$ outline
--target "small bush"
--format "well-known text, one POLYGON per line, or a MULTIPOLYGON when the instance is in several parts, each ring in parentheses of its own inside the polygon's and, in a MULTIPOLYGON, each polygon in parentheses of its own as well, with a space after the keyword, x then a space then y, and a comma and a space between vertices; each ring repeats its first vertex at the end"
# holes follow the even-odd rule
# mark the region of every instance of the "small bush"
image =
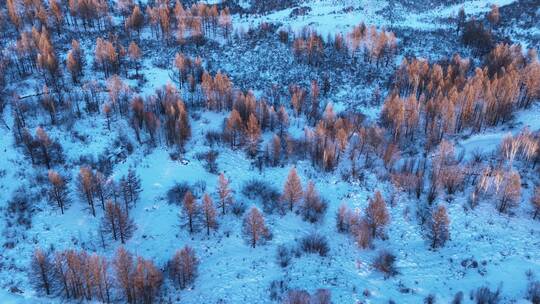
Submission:
POLYGON ((280 30, 278 33, 280 42, 284 43, 284 44, 288 43, 289 39, 289 34, 288 32, 284 30, 280 30))
POLYGON ((170 204, 177 204, 177 205, 181 204, 185 195, 188 191, 194 192, 191 186, 186 182, 181 182, 183 183, 176 183, 172 188, 168 190, 167 195, 168 200, 170 204))
POLYGON ((290 263, 293 254, 291 250, 285 246, 280 244, 277 248, 277 252, 276 256, 278 265, 283 268, 287 267, 290 263))
POLYGON ((375 259, 373 264, 374 268, 383 273, 386 279, 387 278, 395 275, 399 272, 395 269, 395 265, 396 257, 391 253, 385 250, 381 250, 375 259))
POLYGON ((475 297, 475 303, 478 304, 496 304, 500 302, 500 289, 499 287, 496 291, 492 291, 487 287, 481 287, 476 290, 475 297))
POLYGON ((7 225, 11 225, 28 229, 32 228, 32 210, 30 200, 37 200, 27 189, 23 187, 19 187, 13 194, 12 198, 7 204, 7 215, 8 213, 7 225))
POLYGON ((484 28, 482 22, 472 20, 466 23, 462 35, 462 40, 465 45, 475 48, 478 54, 483 54, 488 53, 491 48, 493 44, 493 40, 492 35, 490 30, 484 28))
POLYGON ((310 304, 310 300, 311 296, 310 295, 307 291, 303 290, 290 290, 287 294, 285 298, 282 303, 285 304, 310 304))
POLYGON ((327 256, 330 249, 326 238, 318 234, 312 233, 302 238, 300 242, 300 247, 304 252, 309 253, 316 253, 323 257, 327 256))
POLYGON ((197 154, 196 157, 199 161, 204 161, 203 167, 210 173, 215 174, 217 174, 218 170, 217 157, 219 156, 219 152, 218 152, 214 150, 211 150, 206 152, 197 154))
POLYGON ((360 248, 365 249, 371 247, 372 247, 373 238, 371 230, 368 223, 363 219, 361 219, 358 224, 355 224, 354 228, 354 232, 357 243, 360 248))
POLYGON ((239 217, 243 215, 246 209, 246 205, 245 204, 241 202, 235 201, 232 206, 231 208, 234 215, 239 217))
POLYGON ((193 184, 192 191, 192 192, 195 196, 200 197, 206 192, 206 182, 203 180, 199 180, 193 184))
POLYGON ((330 290, 326 289, 319 289, 312 295, 310 304, 330 304, 332 303, 331 298, 331 294, 330 290))
POLYGON ((205 136, 206 140, 208 145, 213 146, 221 142, 222 140, 222 133, 221 133, 217 131, 208 131, 205 136))
POLYGON ((463 292, 459 291, 461 292, 456 293, 451 303, 454 304, 461 304, 463 301, 463 292))
POLYGON ((242 194, 248 198, 251 199, 256 199, 260 193, 261 191, 265 191, 267 189, 266 188, 270 187, 269 183, 267 183, 264 181, 255 179, 245 182, 242 189, 242 194))
POLYGON ((436 300, 435 295, 431 294, 430 294, 424 299, 424 303, 427 304, 435 304, 436 302, 436 300))
POLYGON ((531 301, 534 304, 540 304, 540 282, 538 281, 532 281, 534 282, 530 282, 528 288, 528 294, 527 299, 531 301))
POLYGON ((242 194, 248 198, 255 200, 255 199, 259 200, 262 205, 264 213, 271 213, 275 211, 280 206, 279 203, 280 194, 278 190, 268 182, 254 179, 246 182, 243 186, 242 190, 242 194))
POLYGON ((315 223, 320 221, 324 216, 327 209, 328 203, 325 199, 318 197, 309 199, 305 199, 304 203, 302 204, 300 209, 303 219, 311 223, 315 223))
POLYGON ((275 280, 270 283, 269 291, 270 295, 270 300, 275 301, 281 300, 282 296, 285 292, 287 289, 286 283, 282 280, 275 280))

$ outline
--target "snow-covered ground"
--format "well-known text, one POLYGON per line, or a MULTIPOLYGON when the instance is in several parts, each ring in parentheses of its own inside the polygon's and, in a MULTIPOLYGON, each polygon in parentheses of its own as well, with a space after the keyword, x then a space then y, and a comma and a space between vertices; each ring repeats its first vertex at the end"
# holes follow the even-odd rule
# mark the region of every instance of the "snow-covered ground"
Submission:
POLYGON ((429 8, 424 10, 409 10, 397 1, 392 7, 387 0, 308 0, 302 2, 299 6, 269 13, 261 16, 238 18, 234 20, 235 25, 246 28, 265 22, 282 24, 284 28, 290 28, 297 32, 306 27, 314 28, 325 37, 329 34, 333 35, 339 32, 346 33, 361 22, 383 28, 398 27, 411 28, 417 30, 431 30, 452 27, 442 19, 455 18, 462 7, 468 15, 476 15, 485 13, 490 11, 492 5, 504 6, 515 2, 518 0, 501 0, 491 1, 481 0, 463 1, 449 6, 439 5, 433 5, 429 8), (306 14, 296 15, 292 12, 298 8, 303 8, 307 10, 306 14))
MULTIPOLYGON (((534 183, 527 181, 521 204, 511 216, 498 214, 492 201, 483 201, 476 209, 469 209, 465 193, 454 196, 441 195, 434 204, 444 204, 449 211, 451 240, 440 250, 431 250, 424 229, 416 218, 417 199, 398 193, 389 209, 391 219, 387 229, 388 240, 375 240, 375 250, 359 249, 353 238, 335 231, 335 216, 340 204, 362 213, 377 189, 389 202, 393 194, 388 175, 377 170, 365 170, 365 180, 359 184, 343 181, 338 171, 327 173, 313 167, 309 161, 300 161, 259 171, 243 150, 232 150, 225 146, 217 147, 219 169, 231 182, 235 200, 262 209, 259 203, 241 195, 242 186, 250 180, 261 179, 281 190, 290 169, 295 165, 304 185, 312 179, 320 194, 330 202, 322 223, 309 224, 296 214, 264 214, 273 237, 266 245, 251 248, 242 234, 242 219, 230 213, 218 217, 219 228, 208 237, 203 230, 191 235, 186 228, 181 207, 168 201, 167 192, 177 183, 205 183, 207 192, 216 200, 217 175, 207 172, 195 155, 210 149, 205 143, 205 133, 210 130, 220 130, 227 114, 200 110, 191 119, 192 137, 187 144, 183 162, 170 158, 174 148, 137 146, 127 158, 114 166, 111 178, 117 179, 133 168, 140 177, 143 191, 140 200, 130 213, 138 228, 125 246, 135 255, 150 258, 162 268, 177 250, 187 245, 192 246, 200 259, 199 274, 192 288, 170 291, 173 303, 270 303, 269 288, 272 281, 283 281, 291 289, 305 289, 312 292, 319 288, 330 288, 334 303, 386 303, 391 299, 398 303, 421 303, 428 294, 435 294, 439 303, 450 303, 457 292, 465 292, 464 303, 473 303, 468 294, 480 286, 501 287, 503 303, 525 303, 528 270, 540 277, 540 223, 531 218, 532 208, 528 202, 534 183), (295 248, 299 239, 311 232, 318 232, 329 240, 330 253, 326 258, 307 254, 293 258, 290 266, 282 268, 276 263, 276 251, 279 244, 295 248), (398 276, 385 278, 371 264, 380 249, 387 249, 396 255, 398 276)), ((49 204, 40 186, 33 188, 37 175, 45 176, 46 169, 30 166, 29 162, 15 145, 11 131, 0 124, 0 210, 5 214, 7 202, 15 190, 23 184, 41 198, 33 203, 32 226, 19 237, 14 249, 0 248, 0 303, 63 303, 61 299, 40 299, 31 288, 26 272, 34 248, 83 249, 112 258, 120 244, 111 241, 103 248, 98 233, 101 209, 95 219, 76 193, 75 181, 79 168, 76 164, 82 157, 89 156, 96 158, 113 145, 119 136, 136 143, 132 129, 124 119, 114 118, 109 132, 104 115, 85 115, 70 127, 47 126, 49 135, 60 142, 66 156, 66 165, 59 169, 71 178, 71 205, 63 215, 49 204), (16 286, 20 292, 9 291, 16 286)), ((393 23, 381 13, 389 6, 387 1, 365 0, 308 0, 300 5, 310 8, 305 16, 291 16, 292 8, 255 16, 232 17, 236 28, 247 27, 264 22, 273 22, 297 31, 306 26, 318 29, 323 35, 347 32, 361 21, 381 27, 406 27, 420 30, 449 29, 442 19, 454 16, 462 6, 470 14, 486 13, 492 3, 504 6, 516 0, 486 1, 474 0, 448 6, 438 6, 419 12, 398 5, 397 18, 393 23)), ((532 131, 540 131, 540 105, 516 113, 510 123, 462 138, 456 137, 456 146, 468 153, 479 151, 487 156, 495 151, 506 133, 516 134, 526 126, 532 131)), ((147 82, 137 88, 139 94, 146 97, 171 81, 170 70, 154 66, 149 56, 143 63, 141 71, 147 82)), ((353 102, 372 121, 377 121, 381 108, 353 102)), ((290 133, 300 138, 305 120, 291 116, 290 133)), ((327 99, 343 101, 357 84, 351 84, 327 99)), ((13 123, 11 110, 9 106, 2 116, 10 127, 13 123)), ((336 113, 348 110, 349 104, 335 102, 336 113)), ((32 131, 43 122, 36 120, 29 123, 32 131)), ((129 85, 135 87, 136 81, 126 80, 129 85)), ((372 91, 358 93, 364 98, 372 91)), ((7 239, 4 233, 0 238, 3 244, 7 239)))

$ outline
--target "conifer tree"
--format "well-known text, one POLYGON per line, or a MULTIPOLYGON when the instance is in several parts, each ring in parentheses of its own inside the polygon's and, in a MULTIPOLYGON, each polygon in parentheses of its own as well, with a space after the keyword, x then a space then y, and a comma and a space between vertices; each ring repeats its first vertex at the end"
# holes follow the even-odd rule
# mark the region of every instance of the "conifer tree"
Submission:
POLYGON ((387 210, 386 203, 382 197, 381 192, 376 190, 375 197, 370 199, 368 205, 366 209, 366 214, 365 219, 370 229, 373 239, 377 234, 378 232, 382 232, 382 229, 388 224, 389 220, 389 215, 387 210))
POLYGON ((431 247, 433 248, 442 247, 449 238, 449 224, 450 222, 447 213, 446 209, 443 205, 439 205, 432 213, 431 226, 431 236, 432 240, 431 247))
POLYGON ((214 229, 217 227, 216 216, 216 211, 214 206, 212 200, 209 195, 205 193, 203 196, 202 207, 202 209, 205 225, 207 229, 207 235, 211 234, 210 233, 210 229, 214 229))
POLYGON ((248 150, 249 154, 253 157, 257 154, 257 150, 261 131, 258 120, 257 119, 253 113, 251 113, 248 120, 247 125, 248 148, 248 150))
POLYGON ((301 181, 297 174, 296 170, 293 166, 289 172, 286 183, 285 183, 283 192, 282 196, 282 200, 287 203, 288 203, 290 211, 292 211, 295 204, 301 200, 303 193, 302 188, 301 181))
POLYGON ((78 180, 78 188, 80 196, 84 198, 89 206, 94 217, 96 216, 95 208, 94 204, 93 185, 92 181, 93 179, 93 175, 92 170, 88 167, 81 167, 79 171, 78 180))
POLYGON ((540 186, 537 186, 534 191, 534 193, 532 197, 531 198, 531 203, 534 209, 534 212, 533 219, 536 219, 538 215, 540 212, 540 186))
POLYGON ((199 260, 197 258, 194 250, 190 246, 186 246, 180 250, 178 250, 172 259, 169 263, 171 279, 182 289, 186 288, 188 284, 192 284, 196 276, 197 276, 199 260))
POLYGON ((250 241, 251 246, 255 249, 256 245, 262 241, 267 240, 270 236, 270 232, 266 226, 265 221, 262 215, 256 207, 252 207, 244 219, 243 229, 245 234, 247 235, 250 241))
POLYGON ((218 207, 222 208, 222 214, 224 215, 226 212, 226 206, 231 204, 232 202, 231 190, 229 187, 229 180, 225 177, 223 173, 220 173, 218 181, 218 192, 220 200, 220 203, 218 207))
POLYGON ((194 229, 194 225, 193 221, 195 216, 197 212, 197 205, 195 201, 195 198, 189 189, 184 196, 183 201, 183 207, 184 211, 188 218, 188 222, 189 228, 190 233, 193 233, 194 229))
POLYGON ((139 71, 141 56, 141 51, 136 43, 132 41, 128 47, 128 51, 129 57, 135 68, 136 73, 136 77, 140 76, 139 75, 138 71, 139 71))
POLYGON ((63 215, 65 209, 69 203, 69 191, 65 179, 60 174, 53 170, 49 170, 48 175, 48 179, 51 186, 49 190, 49 200, 57 205, 60 209, 63 215))
POLYGON ((32 256, 30 267, 30 280, 35 289, 36 289, 40 292, 44 292, 47 296, 52 294, 55 282, 54 277, 54 273, 53 264, 49 255, 49 254, 38 248, 34 252, 32 256))

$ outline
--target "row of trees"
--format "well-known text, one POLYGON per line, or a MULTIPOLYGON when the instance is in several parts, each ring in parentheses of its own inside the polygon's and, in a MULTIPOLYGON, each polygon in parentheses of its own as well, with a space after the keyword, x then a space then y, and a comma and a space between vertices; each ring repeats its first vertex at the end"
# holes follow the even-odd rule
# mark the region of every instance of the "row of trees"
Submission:
POLYGON ((194 36, 201 36, 211 33, 215 34, 219 28, 227 38, 232 30, 232 22, 228 7, 218 11, 217 5, 208 5, 204 3, 196 3, 186 10, 179 0, 172 6, 169 1, 156 1, 155 6, 146 6, 145 12, 131 0, 117 2, 115 7, 111 8, 107 0, 73 0, 66 3, 58 0, 50 1, 31 1, 9 0, 7 6, 9 19, 16 30, 21 30, 25 25, 45 27, 49 30, 55 29, 59 35, 64 27, 70 26, 75 30, 81 23, 85 31, 95 28, 100 31, 112 28, 113 24, 111 9, 118 11, 123 18, 126 29, 136 31, 139 35, 146 22, 150 24, 153 32, 165 39, 169 39, 172 30, 176 30, 179 41, 184 39, 184 34, 188 31, 194 36))
POLYGON ((355 238, 359 247, 364 248, 368 248, 372 246, 372 242, 374 238, 379 237, 384 238, 385 236, 384 228, 389 223, 390 219, 385 200, 382 197, 380 192, 376 191, 374 197, 369 199, 368 205, 365 210, 365 215, 361 216, 358 212, 350 210, 346 205, 342 205, 338 210, 336 217, 336 225, 338 232, 349 233, 355 238))
MULTIPOLYGON (((90 254, 83 250, 79 251, 71 250, 52 252, 36 249, 31 259, 30 270, 30 279, 36 291, 48 296, 60 296, 70 300, 89 301, 95 300, 106 303, 122 300, 128 303, 142 303, 147 304, 157 302, 160 294, 164 279, 164 272, 150 260, 134 256, 121 246, 117 251, 115 257, 110 261, 104 257, 94 254, 90 254)), ((177 287, 182 289, 193 283, 196 276, 199 262, 192 247, 187 246, 176 252, 165 268, 165 273, 169 275, 172 283, 177 287)))
MULTIPOLYGON (((106 178, 100 171, 90 169, 89 167, 81 167, 77 179, 77 191, 80 199, 86 203, 91 212, 94 217, 96 216, 96 204, 100 204, 103 215, 101 222, 101 228, 102 240, 104 243, 103 233, 110 235, 114 241, 119 240, 124 243, 131 237, 136 227, 133 221, 129 216, 129 211, 138 201, 141 190, 140 180, 133 170, 129 170, 127 175, 120 178, 119 183, 110 178, 106 178)), ((50 203, 59 208, 62 214, 71 205, 72 199, 69 188, 68 178, 53 170, 49 170, 48 175, 48 198, 50 203)))
MULTIPOLYGON (((206 228, 207 235, 209 235, 211 229, 217 229, 217 211, 213 201, 207 193, 203 194, 200 204, 197 204, 196 199, 189 190, 184 196, 182 204, 184 213, 190 233, 192 233, 196 230, 198 222, 202 222, 206 228)), ((269 230, 266 226, 264 218, 260 212, 256 207, 252 207, 245 216, 243 222, 243 232, 250 244, 253 248, 271 238, 271 234, 269 230)), ((220 185, 218 191, 220 198, 222 210, 222 215, 225 215, 225 205, 230 199, 228 198, 229 188, 224 188, 222 179, 220 179, 220 185)))
POLYGON ((507 121, 515 110, 529 106, 532 101, 540 97, 540 63, 535 52, 531 51, 527 58, 523 57, 520 47, 500 44, 490 53, 483 68, 476 68, 473 76, 467 76, 471 62, 456 55, 451 61, 444 65, 435 64, 431 65, 426 61, 414 59, 410 61, 405 59, 397 72, 394 89, 385 102, 381 116, 383 122, 390 130, 396 143, 404 139, 411 140, 420 133, 426 138, 426 148, 430 149, 447 136, 468 129, 478 132, 483 128, 507 121))
MULTIPOLYGON (((355 239, 360 248, 371 248, 373 240, 378 237, 384 239, 386 239, 384 229, 389 223, 390 219, 386 204, 380 192, 376 191, 374 197, 369 199, 368 205, 365 210, 362 217, 358 211, 353 211, 346 204, 341 205, 336 214, 336 227, 338 232, 351 234, 355 239)), ((427 223, 428 232, 427 234, 431 240, 431 247, 434 248, 442 247, 450 237, 450 233, 449 229, 450 221, 446 209, 444 205, 439 205, 433 208, 427 223)))
POLYGON ((289 171, 288 176, 283 188, 283 192, 281 197, 281 201, 283 205, 279 208, 281 213, 284 213, 287 209, 292 212, 294 207, 297 205, 305 220, 313 223, 321 220, 325 213, 327 206, 326 202, 318 193, 313 182, 309 181, 304 192, 301 181, 294 167, 289 171))
POLYGON ((135 31, 139 38, 142 29, 144 28, 145 22, 149 24, 152 32, 157 38, 161 38, 168 43, 171 39, 171 37, 175 37, 177 42, 181 44, 185 43, 187 39, 193 39, 194 42, 199 44, 203 42, 204 37, 211 34, 215 35, 220 31, 225 38, 228 38, 232 30, 232 20, 227 6, 219 11, 216 5, 208 5, 204 3, 194 3, 191 7, 186 9, 180 1, 176 1, 173 7, 170 1, 159 0, 155 2, 154 6, 147 6, 144 12, 138 5, 134 5, 132 1, 122 6, 122 12, 125 18, 124 25, 128 32, 135 31))
POLYGON ((136 138, 139 143, 143 143, 143 131, 146 131, 150 144, 154 145, 163 138, 166 144, 171 147, 176 147, 179 153, 183 153, 185 145, 191 136, 191 127, 190 120, 187 108, 178 91, 173 85, 169 84, 156 90, 154 95, 150 95, 145 98, 131 94, 128 88, 119 77, 114 76, 108 80, 108 87, 109 101, 103 105, 103 113, 107 120, 107 126, 110 130, 110 122, 119 114, 129 119, 129 124, 132 128, 136 138))
POLYGON ((538 156, 538 139, 526 130, 515 136, 505 136, 499 148, 500 157, 496 165, 484 164, 476 158, 464 163, 462 155, 456 155, 453 144, 447 140, 443 140, 429 159, 408 158, 403 160, 400 165, 390 174, 392 182, 396 190, 416 194, 417 200, 424 193, 425 183, 428 183, 426 199, 430 206, 442 192, 452 195, 459 191, 468 191, 470 184, 472 193, 470 199, 471 207, 475 207, 480 199, 493 199, 496 203, 499 212, 504 213, 520 204, 521 192, 521 179, 520 174, 513 165, 516 159, 522 160, 525 164, 530 165, 533 158, 538 156))
MULTIPOLYGON (((31 31, 24 31, 20 33, 20 37, 17 41, 15 47, 11 49, 12 59, 18 72, 21 76, 30 74, 34 72, 40 72, 46 84, 53 87, 57 92, 64 83, 62 79, 62 63, 59 59, 59 56, 46 28, 39 30, 33 26, 31 31)), ((105 77, 122 72, 127 73, 127 67, 134 67, 137 75, 142 55, 141 51, 136 43, 132 41, 129 46, 123 47, 114 36, 110 41, 99 36, 96 40, 93 63, 95 68, 103 71, 105 77)), ((73 84, 79 84, 80 78, 84 76, 84 70, 86 63, 85 55, 78 41, 74 39, 71 44, 71 50, 68 51, 65 62, 65 69, 70 73, 73 84)))
POLYGON ((47 1, 30 1, 8 0, 7 5, 9 19, 18 32, 26 25, 35 26, 42 26, 49 30, 56 29, 59 35, 64 24, 71 25, 77 28, 78 24, 82 23, 84 30, 96 27, 100 30, 110 26, 111 23, 108 2, 104 0, 98 0, 70 1, 66 3, 57 0, 47 1), (69 18, 65 18, 69 11, 69 18))
MULTIPOLYGON (((364 61, 370 64, 375 61, 377 68, 382 62, 387 66, 391 61, 391 59, 397 54, 397 40, 395 34, 384 30, 385 29, 379 30, 374 26, 366 26, 363 22, 353 28, 351 32, 347 36, 347 45, 350 51, 353 55, 358 54, 363 57, 364 61)), ((339 38, 336 38, 336 45, 339 45, 339 38)))
POLYGON ((22 147, 24 155, 30 158, 32 165, 44 165, 47 169, 51 169, 55 165, 62 164, 64 161, 64 155, 62 147, 59 142, 51 138, 45 130, 41 127, 36 128, 35 135, 32 135, 26 126, 26 122, 21 115, 14 113, 15 116, 13 132, 16 144, 22 147))
MULTIPOLYGON (((217 207, 208 193, 204 193, 200 204, 197 204, 196 199, 189 189, 185 194, 182 201, 183 215, 187 221, 187 225, 190 233, 193 233, 197 228, 199 222, 202 222, 206 228, 207 235, 209 235, 211 229, 217 229, 217 212, 216 207, 222 210, 222 215, 225 215, 228 207, 233 205, 232 191, 229 186, 229 182, 222 172, 218 181, 217 192, 219 199, 217 207)), ((244 217, 243 230, 252 247, 256 247, 257 244, 270 238, 271 234, 265 224, 265 221, 262 215, 256 207, 252 207, 244 217)))
MULTIPOLYGON (((218 196, 218 205, 215 204, 209 194, 206 193, 202 194, 201 202, 197 204, 197 199, 190 190, 186 191, 182 199, 183 212, 182 216, 185 220, 190 233, 196 231, 200 223, 206 228, 207 234, 210 234, 210 230, 217 228, 217 208, 221 209, 222 215, 225 215, 227 211, 231 206, 235 209, 235 204, 232 197, 232 190, 226 177, 222 172, 219 176, 216 192, 218 196)), ((268 200, 277 199, 277 209, 281 214, 298 209, 305 220, 313 223, 321 220, 325 213, 327 207, 327 203, 318 193, 313 182, 309 181, 304 191, 302 188, 302 184, 295 168, 292 168, 289 173, 280 197, 264 197, 268 200)), ((248 236, 253 247, 262 239, 268 239, 270 234, 264 223, 264 219, 258 209, 253 206, 245 216, 244 221, 244 233, 248 236)), ((264 189, 258 187, 257 191, 264 192, 264 189)), ((243 213, 243 210, 239 211, 233 211, 237 214, 243 213)), ((263 202, 263 205, 268 205, 268 202, 263 202)), ((262 193, 256 195, 264 195, 262 193)))
MULTIPOLYGON (((313 65, 319 65, 323 59, 325 47, 331 47, 339 53, 343 53, 348 51, 352 58, 360 57, 366 63, 371 64, 375 61, 377 68, 383 63, 386 67, 397 52, 397 40, 394 33, 383 30, 379 30, 374 26, 366 26, 363 22, 353 28, 352 31, 344 36, 340 33, 336 34, 332 42, 330 36, 325 42, 321 35, 312 29, 304 28, 298 37, 294 39, 292 45, 293 53, 298 60, 313 65)), ((280 36, 282 41, 288 41, 288 32, 281 31, 280 36)))

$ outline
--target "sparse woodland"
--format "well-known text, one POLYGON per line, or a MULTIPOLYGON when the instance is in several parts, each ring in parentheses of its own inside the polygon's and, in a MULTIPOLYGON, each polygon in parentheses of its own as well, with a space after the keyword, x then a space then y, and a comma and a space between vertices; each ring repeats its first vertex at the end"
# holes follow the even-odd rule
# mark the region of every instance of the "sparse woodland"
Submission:
MULTIPOLYGON (((520 248, 540 252, 536 242, 494 248, 515 259, 528 259, 527 280, 518 287, 528 293, 505 298, 505 287, 474 285, 471 279, 450 293, 404 279, 410 267, 429 268, 425 259, 409 260, 419 252, 440 257, 445 271, 461 280, 469 271, 483 277, 494 260, 478 262, 464 251, 482 241, 482 251, 489 251, 493 236, 482 235, 489 226, 504 225, 510 242, 519 237, 537 239, 540 226, 540 135, 539 131, 540 65, 537 49, 529 49, 503 35, 506 8, 493 5, 486 14, 468 14, 463 8, 449 19, 448 39, 455 43, 453 56, 416 57, 409 32, 399 26, 377 26, 358 21, 346 31, 326 35, 313 26, 296 29, 265 21, 250 27, 239 26, 250 16, 259 18, 298 1, 252 1, 248 9, 237 1, 223 1, 218 4, 161 0, 8 0, 0 5, 0 133, 6 160, 0 162, 2 251, 7 254, 0 262, 0 275, 19 272, 25 275, 9 280, 1 279, 2 288, 49 301, 121 303, 193 303, 228 302, 325 303, 401 303, 400 294, 411 296, 411 302, 435 303, 437 292, 443 303, 462 303, 466 297, 475 303, 507 303, 521 299, 540 304, 537 255, 526 255, 520 248), (491 152, 470 148, 465 143, 486 134, 502 134, 491 152), (490 218, 471 238, 462 234, 477 217, 490 218), (370 291, 373 279, 393 283, 394 292, 370 291), (253 293, 253 284, 263 284, 264 295, 244 295, 234 287, 253 293), (328 272, 332 273, 314 283, 303 277, 328 272), (360 99, 347 94, 355 90, 369 92, 360 99), (523 225, 520 237, 512 229, 515 220, 523 225), (515 123, 524 112, 529 127, 515 123), (213 289, 203 292, 209 282, 221 282, 213 289), (259 277, 243 273, 260 267, 259 277), (216 277, 209 267, 223 268, 216 277), (242 282, 230 289, 231 280, 242 282)), ((309 14, 310 6, 296 7, 291 14, 309 14)))

